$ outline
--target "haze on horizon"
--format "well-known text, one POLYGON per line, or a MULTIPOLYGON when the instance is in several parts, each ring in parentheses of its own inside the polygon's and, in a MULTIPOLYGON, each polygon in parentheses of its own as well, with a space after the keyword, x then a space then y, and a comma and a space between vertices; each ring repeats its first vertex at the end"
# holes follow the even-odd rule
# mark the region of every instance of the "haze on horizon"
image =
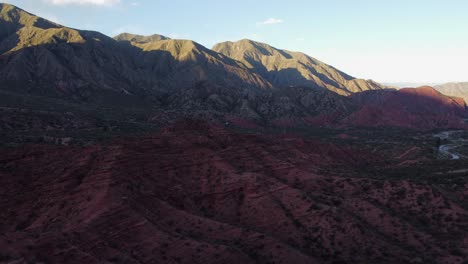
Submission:
POLYGON ((196 2, 185 0, 168 1, 154 0, 9 0, 4 2, 16 5, 28 11, 64 25, 81 29, 95 30, 111 36, 124 32, 146 35, 158 33, 173 38, 192 39, 210 48, 216 43, 229 40, 233 41, 246 38, 267 43, 278 48, 304 52, 356 77, 370 79, 387 83, 403 82, 416 83, 440 83, 460 81, 468 81, 465 64, 468 59, 468 37, 466 33, 468 2, 460 0, 437 1, 433 0, 396 1, 346 0, 316 1, 278 1, 265 3, 242 0, 236 2, 207 0, 196 2))

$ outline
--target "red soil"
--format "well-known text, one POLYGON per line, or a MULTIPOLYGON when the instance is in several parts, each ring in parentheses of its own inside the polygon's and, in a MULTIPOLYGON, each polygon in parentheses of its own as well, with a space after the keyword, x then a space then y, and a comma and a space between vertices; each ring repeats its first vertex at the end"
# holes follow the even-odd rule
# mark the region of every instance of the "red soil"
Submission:
POLYGON ((423 87, 419 88, 406 88, 398 91, 366 92, 353 95, 353 99, 361 106, 359 110, 354 112, 340 123, 347 125, 367 127, 399 127, 417 129, 423 130, 427 129, 444 128, 468 128, 462 119, 467 116, 467 114, 465 102, 460 98, 453 98, 441 94, 431 87, 423 87))
POLYGON ((246 119, 238 117, 231 115, 226 115, 224 118, 225 122, 227 122, 237 127, 241 128, 250 129, 254 129, 259 128, 259 125, 258 125, 253 121, 246 119))
MULTIPOLYGON (((326 263, 461 263, 463 254, 468 254, 468 212, 449 197, 428 185, 415 184, 405 180, 380 181, 356 177, 352 172, 369 165, 386 161, 377 154, 344 146, 337 146, 292 136, 284 137, 241 135, 201 122, 183 122, 167 128, 151 137, 116 140, 112 144, 84 147, 67 147, 32 145, 0 152, 0 250, 2 259, 12 261, 55 263, 326 263), (340 171, 350 172, 341 176, 340 171)), ((468 190, 466 185, 460 194, 466 198, 468 190)))

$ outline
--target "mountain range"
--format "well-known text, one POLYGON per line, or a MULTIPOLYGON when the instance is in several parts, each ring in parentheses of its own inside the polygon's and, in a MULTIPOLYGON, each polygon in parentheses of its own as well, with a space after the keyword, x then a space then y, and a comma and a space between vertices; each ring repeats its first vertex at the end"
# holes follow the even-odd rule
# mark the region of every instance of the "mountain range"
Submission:
MULTIPOLYGON (((36 16, 11 5, 1 3, 0 62, 0 83, 5 91, 17 95, 38 96, 82 104, 87 103, 107 106, 120 109, 115 102, 132 108, 146 106, 151 110, 143 110, 155 116, 166 116, 165 120, 176 119, 181 116, 195 116, 224 121, 241 119, 264 125, 307 124, 316 123, 326 115, 327 125, 340 125, 350 118, 345 118, 363 107, 351 94, 369 91, 381 91, 371 95, 376 97, 393 92, 390 88, 370 80, 357 79, 303 53, 277 49, 267 44, 248 40, 220 43, 209 49, 191 40, 178 40, 159 35, 143 36, 127 33, 111 38, 97 32, 69 28, 36 16)), ((418 127, 413 124, 405 124, 410 127, 418 127)), ((459 122, 453 119, 450 124, 459 122)), ((158 118, 149 117, 157 122, 158 118)))
POLYGON ((68 28, 38 17, 8 4, 1 4, 1 14, 0 51, 2 55, 1 76, 2 80, 44 82, 67 89, 83 90, 88 88, 106 89, 133 94, 139 94, 140 90, 151 92, 179 87, 189 87, 197 82, 207 81, 215 85, 222 85, 234 87, 248 87, 254 89, 267 89, 276 86, 307 86, 327 89, 343 94, 370 89, 379 89, 383 87, 371 81, 358 80, 304 54, 279 50, 264 44, 246 40, 237 43, 235 47, 241 47, 250 57, 244 60, 238 58, 239 54, 227 53, 227 44, 218 44, 212 51, 195 42, 187 40, 174 40, 160 35, 140 36, 126 33, 118 35, 113 39, 99 33, 68 28), (258 65, 266 63, 261 67, 253 69, 252 64, 258 65), (277 73, 267 74, 274 66, 277 73))

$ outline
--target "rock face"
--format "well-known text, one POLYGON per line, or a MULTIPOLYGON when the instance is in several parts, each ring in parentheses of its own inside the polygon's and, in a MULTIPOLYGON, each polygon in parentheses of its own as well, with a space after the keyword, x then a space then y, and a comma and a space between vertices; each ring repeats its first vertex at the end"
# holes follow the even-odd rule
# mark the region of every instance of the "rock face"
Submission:
POLYGON ((449 83, 441 85, 434 86, 435 89, 444 94, 451 96, 463 98, 467 103, 468 101, 468 82, 460 82, 458 83, 449 83))
POLYGON ((427 184, 420 184, 406 180, 372 180, 351 175, 341 176, 339 171, 358 172, 368 164, 388 164, 388 160, 378 153, 291 136, 285 137, 243 135, 227 131, 221 127, 197 121, 185 121, 163 129, 160 133, 145 137, 116 140, 108 144, 83 147, 61 147, 34 145, 0 152, 0 244, 2 260, 9 261, 56 263, 197 263, 337 263, 341 261, 357 263, 405 263, 417 260, 421 263, 459 263, 466 252, 468 214, 455 195, 449 196, 427 184))
POLYGON ((248 67, 269 81, 276 86, 303 86, 317 88, 324 88, 342 95, 348 95, 352 93, 370 90, 379 90, 385 87, 371 80, 356 79, 318 60, 299 52, 294 52, 277 49, 266 44, 245 39, 237 42, 225 42, 217 44, 213 47, 213 50, 242 62, 248 67))
POLYGON ((419 88, 407 88, 396 91, 384 91, 372 93, 367 92, 358 94, 352 96, 354 102, 360 106, 359 110, 353 113, 341 122, 351 125, 369 127, 399 127, 421 129, 450 128, 467 128, 463 120, 467 116, 466 105, 462 98, 454 98, 443 95, 431 87, 421 87, 419 88))

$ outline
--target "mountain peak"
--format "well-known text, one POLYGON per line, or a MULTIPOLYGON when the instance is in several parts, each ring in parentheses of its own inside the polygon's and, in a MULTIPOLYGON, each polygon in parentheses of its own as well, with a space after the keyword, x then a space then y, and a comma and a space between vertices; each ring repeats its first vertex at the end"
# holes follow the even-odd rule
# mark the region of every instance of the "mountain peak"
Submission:
POLYGON ((420 86, 422 87, 410 88, 404 88, 400 90, 406 92, 421 94, 422 95, 430 95, 434 96, 436 95, 440 95, 440 92, 438 91, 434 88, 430 86, 420 86))
POLYGON ((44 29, 62 27, 57 24, 27 12, 15 6, 10 4, 0 3, 0 24, 3 29, 0 29, 0 33, 3 33, 5 29, 9 29, 13 27, 19 28, 26 26, 32 26, 44 29))
POLYGON ((428 91, 436 93, 438 93, 436 89, 430 86, 426 86, 428 85, 424 86, 418 87, 416 89, 423 91, 428 91))
POLYGON ((13 10, 20 10, 25 12, 25 11, 13 5, 6 3, 0 3, 0 14, 3 14, 9 12, 13 10))
MULTIPOLYGON (((154 36, 153 40, 150 40, 151 36, 144 37, 140 38, 138 36, 130 38, 136 41, 130 41, 132 45, 146 51, 163 50, 169 52, 176 57, 182 54, 191 53, 195 51, 199 51, 201 50, 205 51, 209 53, 212 52, 204 47, 200 44, 190 40, 169 39, 169 38, 157 40, 159 35, 152 35, 154 36)), ((117 36, 115 39, 120 36, 117 36)))
MULTIPOLYGON (((13 5, 1 3, 0 6, 0 54, 10 50, 17 50, 26 47, 56 42, 59 41, 66 41, 72 38, 76 41, 78 38, 74 32, 64 32, 67 28, 27 12, 13 5)), ((71 29, 68 31, 77 31, 71 29)))
POLYGON ((385 87, 375 82, 355 78, 340 71, 331 66, 324 63, 303 53, 279 49, 264 43, 259 42, 248 39, 243 39, 236 42, 225 42, 217 44, 213 47, 213 50, 236 60, 240 61, 276 86, 303 86, 315 88, 324 88, 342 95, 348 95, 352 93, 367 90, 381 89, 385 87))
POLYGON ((265 44, 254 40, 243 38, 245 39, 242 39, 236 42, 232 42, 232 43, 247 44, 265 44))
POLYGON ((139 43, 141 44, 153 42, 162 40, 166 40, 171 39, 167 37, 159 34, 148 35, 148 36, 141 35, 129 33, 122 33, 114 37, 115 40, 120 41, 125 41, 139 43))
POLYGON ((250 52, 259 53, 263 55, 271 56, 275 53, 277 53, 281 51, 267 44, 248 39, 241 39, 241 40, 234 42, 229 41, 216 44, 213 48, 216 52, 227 53, 231 54, 230 56, 236 56, 235 52, 236 53, 243 53, 250 52))

